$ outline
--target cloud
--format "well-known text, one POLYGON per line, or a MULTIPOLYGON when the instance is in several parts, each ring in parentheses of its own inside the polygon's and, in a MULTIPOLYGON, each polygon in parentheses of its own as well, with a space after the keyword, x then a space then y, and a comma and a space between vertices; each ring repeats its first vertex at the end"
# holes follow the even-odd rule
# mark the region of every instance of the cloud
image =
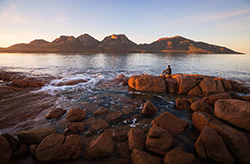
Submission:
POLYGON ((66 26, 69 22, 69 20, 67 16, 66 16, 61 12, 57 12, 55 15, 53 26, 58 28, 66 26))
POLYGON ((200 20, 196 23, 200 24, 209 22, 214 21, 215 21, 228 18, 232 17, 246 14, 250 13, 250 9, 246 9, 246 10, 235 11, 233 12, 229 11, 231 12, 217 13, 213 14, 204 16, 205 17, 200 17, 200 20))
MULTIPOLYGON (((216 28, 221 31, 231 31, 235 32, 244 31, 250 31, 250 24, 249 19, 250 21, 250 14, 249 16, 245 16, 238 19, 232 20, 229 22, 224 23, 217 26, 216 28)), ((248 33, 249 34, 250 36, 250 33, 248 33)))
POLYGON ((203 24, 212 22, 216 21, 233 17, 238 16, 245 15, 250 13, 250 9, 246 9, 244 10, 233 11, 228 11, 213 13, 209 13, 192 15, 179 18, 179 19, 175 17, 175 20, 168 20, 168 22, 164 24, 157 26, 153 27, 155 28, 159 28, 172 26, 176 26, 184 28, 188 28, 203 24))
POLYGON ((18 7, 18 6, 12 3, 8 3, 6 7, 5 8, 1 7, 2 8, 2 12, 0 12, 0 18, 3 25, 14 24, 26 24, 26 22, 22 15, 18 13, 17 9, 18 7))

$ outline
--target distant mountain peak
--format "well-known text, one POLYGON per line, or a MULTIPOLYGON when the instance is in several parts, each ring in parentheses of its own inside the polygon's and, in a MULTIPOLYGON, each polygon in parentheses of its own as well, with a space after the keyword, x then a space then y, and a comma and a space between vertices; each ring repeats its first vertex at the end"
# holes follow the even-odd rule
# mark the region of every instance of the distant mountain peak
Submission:
POLYGON ((99 46, 99 49, 107 50, 111 50, 112 49, 116 51, 130 51, 132 49, 136 49, 134 48, 138 45, 137 44, 127 38, 127 36, 123 34, 112 34, 112 35, 105 37, 101 42, 99 46))
POLYGON ((77 37, 77 38, 81 43, 83 46, 88 47, 94 47, 99 45, 100 43, 98 40, 86 33, 85 33, 77 37))
POLYGON ((175 36, 171 37, 167 37, 159 38, 160 39, 156 40, 157 43, 157 41, 168 40, 177 39, 186 40, 190 40, 188 39, 187 39, 181 36, 175 36))
POLYGON ((36 39, 32 41, 28 44, 30 45, 35 46, 43 46, 49 43, 49 42, 43 39, 36 39))

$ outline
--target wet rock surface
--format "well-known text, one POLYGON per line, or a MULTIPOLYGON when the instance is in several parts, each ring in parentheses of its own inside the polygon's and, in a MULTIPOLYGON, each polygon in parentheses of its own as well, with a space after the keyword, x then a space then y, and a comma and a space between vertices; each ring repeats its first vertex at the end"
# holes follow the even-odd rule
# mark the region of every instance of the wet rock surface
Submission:
POLYGON ((105 114, 110 112, 110 110, 104 107, 100 107, 98 110, 93 113, 93 116, 97 116, 105 114))
POLYGON ((185 152, 182 147, 179 147, 175 148, 171 150, 165 155, 163 160, 164 164, 193 164, 195 160, 195 156, 192 154, 185 152))
POLYGON ((47 128, 38 129, 34 129, 28 130, 18 132, 17 135, 18 139, 23 143, 30 144, 38 144, 47 136, 51 134, 56 133, 56 130, 54 128, 50 127, 47 128))
POLYGON ((109 123, 102 119, 99 120, 90 125, 90 130, 94 133, 95 133, 108 127, 109 125, 109 123))
POLYGON ((59 118, 66 113, 66 110, 65 110, 61 108, 53 108, 46 114, 45 118, 48 119, 50 119, 59 118))
POLYGON ((117 112, 113 112, 107 115, 105 118, 106 121, 112 124, 117 123, 121 121, 123 117, 123 115, 121 111, 115 111, 117 112))
POLYGON ((0 136, 0 163, 6 164, 9 163, 12 151, 11 152, 11 148, 7 140, 2 136, 0 136))
POLYGON ((22 144, 12 152, 11 157, 12 158, 21 157, 26 155, 27 153, 28 155, 28 146, 24 144, 22 144))
POLYGON ((67 124, 64 131, 64 135, 76 134, 80 133, 84 131, 85 125, 81 122, 71 122, 67 124))
POLYGON ((108 156, 112 154, 114 150, 114 142, 112 138, 105 134, 101 134, 96 140, 91 142, 90 144, 86 149, 84 154, 85 158, 90 159, 102 158, 108 156))
POLYGON ((77 80, 73 80, 61 82, 57 84, 55 84, 55 86, 59 86, 68 85, 75 85, 81 83, 85 83, 88 81, 84 79, 75 79, 77 80))
MULTIPOLYGON (((205 154, 205 160, 196 155, 195 163, 212 163, 213 161, 225 163, 231 163, 234 159, 236 163, 249 163, 249 133, 226 121, 220 121, 216 118, 224 120, 212 112, 217 102, 237 99, 242 101, 242 97, 233 91, 247 91, 246 87, 238 83, 219 78, 200 75, 189 75, 185 74, 157 77, 147 84, 142 81, 138 82, 139 89, 132 90, 121 84, 129 79, 123 75, 113 79, 104 79, 99 82, 93 92, 85 96, 86 90, 82 90, 83 84, 72 83, 77 90, 71 90, 72 86, 62 85, 67 89, 60 91, 61 96, 58 100, 58 91, 53 94, 47 94, 43 92, 32 92, 40 87, 23 86, 21 87, 11 82, 16 78, 16 74, 7 76, 1 76, 4 82, 0 84, 0 93, 4 98, 0 103, 4 109, 0 111, 4 117, 0 119, 0 127, 8 127, 10 122, 17 131, 31 129, 35 127, 46 127, 50 125, 56 129, 57 133, 48 134, 44 138, 38 131, 28 137, 31 142, 27 143, 24 139, 16 139, 10 134, 2 134, 9 144, 12 156, 7 158, 14 163, 43 163, 59 161, 65 163, 150 163, 193 163, 194 157, 194 149, 196 140, 201 154, 205 154), (148 114, 145 114, 144 103, 150 101, 157 110, 148 110, 148 114), (225 156, 225 146, 232 158, 222 160, 225 156), (56 114, 47 120, 44 116, 52 111, 56 114), (151 89, 156 90, 165 90, 164 92, 152 93, 151 89), (167 93, 185 93, 186 95, 173 95, 167 93), (157 84, 162 78, 164 82, 162 86, 157 84), (149 89, 144 92, 140 92, 140 88, 149 89), (59 107, 65 111, 55 111, 59 107), (215 144, 221 148, 216 151, 215 144), (71 111, 79 108, 79 112, 71 111), (22 111, 17 113, 14 108, 22 111), (5 115, 9 109, 10 115, 5 115), (66 110, 69 112, 64 115, 66 110), (8 123, 7 118, 11 119, 8 123)), ((145 80, 152 76, 142 75, 145 80)), ((22 75, 19 79, 25 79, 22 75)))
POLYGON ((9 133, 5 133, 0 136, 2 136, 7 140, 12 150, 18 148, 20 144, 20 142, 10 134, 9 133))
POLYGON ((161 159, 159 157, 155 156, 152 155, 148 153, 141 150, 135 149, 134 148, 131 154, 132 163, 135 164, 159 164, 161 163, 161 159))
POLYGON ((80 136, 74 134, 66 136, 56 133, 51 135, 50 135, 43 139, 43 140, 38 146, 35 152, 35 155, 37 159, 43 162, 53 162, 61 160, 70 159, 75 159, 79 157, 81 153, 82 146, 82 142, 80 136))
POLYGON ((86 113, 83 109, 77 108, 73 108, 69 110, 66 115, 65 118, 69 120, 74 122, 81 121, 86 118, 86 113))
POLYGON ((57 98, 49 94, 45 93, 25 93, 21 92, 23 93, 18 93, 21 95, 16 96, 0 101, 0 104, 1 108, 0 113, 3 117, 0 118, 0 128, 2 129, 16 125, 24 120, 32 119, 33 118, 43 111, 52 107, 55 103, 57 98))

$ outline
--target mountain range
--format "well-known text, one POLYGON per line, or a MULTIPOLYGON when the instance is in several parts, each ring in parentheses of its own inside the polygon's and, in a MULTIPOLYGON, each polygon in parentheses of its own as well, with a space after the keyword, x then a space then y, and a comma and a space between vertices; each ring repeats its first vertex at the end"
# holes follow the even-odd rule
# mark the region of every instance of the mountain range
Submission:
POLYGON ((17 52, 30 53, 28 52, 37 53, 71 53, 96 52, 138 52, 145 53, 149 52, 154 53, 176 53, 199 54, 241 54, 228 48, 210 44, 202 42, 198 42, 179 36, 171 37, 167 37, 161 38, 149 44, 137 44, 129 39, 126 35, 122 34, 115 35, 115 34, 106 37, 101 41, 99 41, 93 37, 88 34, 83 34, 76 38, 73 36, 66 36, 62 35, 51 42, 41 39, 34 40, 27 44, 26 43, 16 44, 6 48, 0 48, 0 52, 17 52))

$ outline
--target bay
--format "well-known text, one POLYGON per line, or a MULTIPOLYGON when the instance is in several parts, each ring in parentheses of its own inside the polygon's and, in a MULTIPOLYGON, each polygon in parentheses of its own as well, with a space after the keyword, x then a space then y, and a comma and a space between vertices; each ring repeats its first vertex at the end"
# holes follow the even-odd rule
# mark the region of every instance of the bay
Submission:
POLYGON ((153 75, 160 75, 163 70, 166 69, 167 65, 171 65, 173 74, 179 73, 192 74, 200 74, 223 77, 227 79, 242 80, 250 83, 250 54, 242 55, 220 54, 194 54, 190 55, 184 54, 162 54, 142 53, 120 54, 101 54, 103 53, 95 54, 56 54, 50 53, 46 54, 18 53, 2 53, 0 56, 0 69, 12 71, 31 72, 36 74, 45 73, 55 75, 66 75, 83 72, 92 74, 96 73, 100 73, 105 76, 114 76, 118 73, 136 74, 147 73, 153 75))

